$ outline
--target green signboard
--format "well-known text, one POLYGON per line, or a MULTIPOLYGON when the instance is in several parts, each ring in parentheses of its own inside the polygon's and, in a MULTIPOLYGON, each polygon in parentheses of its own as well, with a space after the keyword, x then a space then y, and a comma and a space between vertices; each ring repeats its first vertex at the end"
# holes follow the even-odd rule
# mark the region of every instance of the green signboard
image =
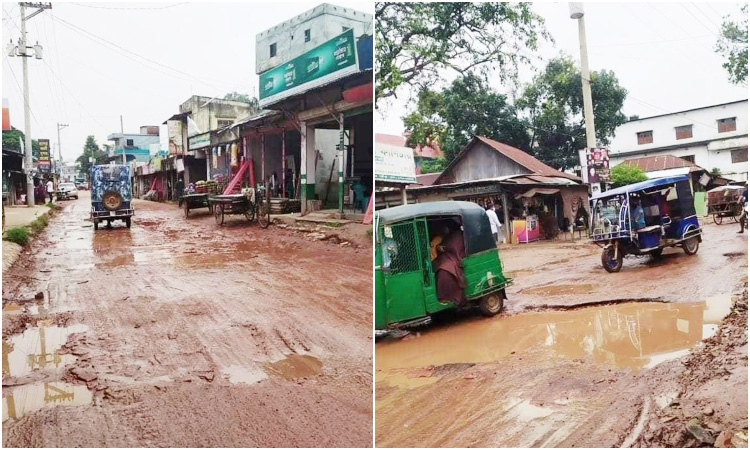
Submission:
POLYGON ((192 150, 201 148, 206 147, 210 145, 210 132, 205 133, 193 136, 188 139, 188 146, 189 150, 192 150))
POLYGON ((291 90, 312 81, 321 79, 344 69, 351 68, 356 71, 357 65, 353 30, 350 29, 342 34, 322 44, 294 59, 260 75, 260 99, 264 100, 281 93, 292 94, 291 90))

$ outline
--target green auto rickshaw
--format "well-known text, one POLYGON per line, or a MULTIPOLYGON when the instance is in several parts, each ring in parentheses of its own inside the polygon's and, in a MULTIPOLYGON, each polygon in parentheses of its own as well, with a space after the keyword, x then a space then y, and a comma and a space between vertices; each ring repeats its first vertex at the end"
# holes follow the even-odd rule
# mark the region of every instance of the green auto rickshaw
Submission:
POLYGON ((431 315, 446 310, 457 308, 457 301, 439 301, 436 272, 432 260, 436 258, 436 248, 440 249, 441 233, 461 233, 450 235, 463 241, 461 268, 465 282, 462 298, 458 303, 462 306, 478 306, 482 315, 493 316, 502 311, 506 288, 513 281, 504 276, 502 266, 486 212, 478 204, 461 201, 441 201, 400 206, 379 211, 375 215, 376 240, 375 247, 375 328, 379 330, 417 325, 428 322, 431 315))

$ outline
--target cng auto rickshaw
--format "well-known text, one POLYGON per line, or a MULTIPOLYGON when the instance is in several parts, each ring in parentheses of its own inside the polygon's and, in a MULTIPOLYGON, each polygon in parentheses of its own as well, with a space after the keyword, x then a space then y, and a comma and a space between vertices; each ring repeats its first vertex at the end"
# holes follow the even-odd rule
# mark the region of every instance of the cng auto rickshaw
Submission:
POLYGON ((459 201, 441 201, 400 206, 376 212, 375 219, 376 240, 375 251, 375 328, 379 330, 422 324, 430 321, 430 315, 457 307, 456 302, 441 302, 438 297, 435 269, 432 262, 433 250, 431 243, 440 238, 441 229, 453 227, 453 231, 462 233, 464 256, 461 264, 466 286, 463 290, 463 299, 460 306, 478 306, 483 315, 492 316, 501 312, 506 295, 504 290, 513 281, 505 277, 489 221, 484 209, 474 203, 459 201))
POLYGON ((592 220, 591 225, 591 234, 593 242, 603 247, 601 262, 607 272, 617 272, 621 269, 624 256, 629 254, 638 255, 650 255, 655 258, 659 258, 666 247, 681 247, 688 256, 697 253, 702 233, 694 207, 693 195, 688 176, 682 175, 644 181, 603 192, 591 199, 592 220))
POLYGON ((129 229, 131 225, 131 218, 134 214, 134 210, 131 206, 132 194, 130 176, 130 167, 126 165, 96 165, 91 167, 91 217, 96 231, 100 222, 106 222, 109 227, 114 220, 122 220, 129 229))

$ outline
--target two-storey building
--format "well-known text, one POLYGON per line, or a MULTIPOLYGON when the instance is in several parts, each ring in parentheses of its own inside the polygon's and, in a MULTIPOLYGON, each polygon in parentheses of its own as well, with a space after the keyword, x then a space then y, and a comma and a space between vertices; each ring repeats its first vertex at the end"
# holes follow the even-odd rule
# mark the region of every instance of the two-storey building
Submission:
POLYGON ((618 127, 610 145, 610 166, 612 167, 626 160, 648 156, 657 156, 672 155, 693 163, 714 173, 718 172, 724 177, 738 181, 746 181, 748 177, 748 99, 632 120, 618 127))

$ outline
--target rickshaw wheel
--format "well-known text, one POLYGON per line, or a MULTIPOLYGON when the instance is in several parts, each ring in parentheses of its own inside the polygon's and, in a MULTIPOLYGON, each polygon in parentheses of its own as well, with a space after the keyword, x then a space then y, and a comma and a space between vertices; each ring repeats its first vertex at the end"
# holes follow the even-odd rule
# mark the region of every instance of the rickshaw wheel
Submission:
POLYGON ((655 259, 660 259, 662 255, 663 250, 662 248, 658 248, 649 252, 651 256, 655 259))
POLYGON ((717 214, 714 214, 713 219, 715 223, 715 224, 720 225, 722 222, 722 217, 719 213, 715 213, 717 214))
POLYGON ((189 214, 189 208, 187 202, 185 202, 184 210, 185 218, 188 218, 189 214))
POLYGON ((258 206, 257 217, 260 226, 265 229, 269 226, 270 222, 269 205, 264 201, 258 206))
POLYGON ((602 264, 606 271, 610 273, 619 272, 622 266, 623 260, 623 256, 622 251, 618 252, 617 258, 614 257, 615 248, 611 246, 604 249, 601 256, 601 260, 602 264))
POLYGON ((94 220, 93 223, 94 229, 95 231, 98 230, 98 226, 99 222, 98 220, 94 220))
POLYGON ((481 298, 478 305, 480 310, 481 314, 485 316, 490 317, 494 316, 501 312, 503 307, 503 300, 501 296, 496 292, 487 295, 481 298))
POLYGON ((223 207, 220 205, 215 205, 214 208, 214 214, 216 222, 219 226, 223 225, 224 220, 223 207))
POLYGON ((684 251, 687 255, 691 255, 696 254, 699 248, 699 241, 698 237, 694 237, 684 241, 683 246, 682 246, 684 251))

